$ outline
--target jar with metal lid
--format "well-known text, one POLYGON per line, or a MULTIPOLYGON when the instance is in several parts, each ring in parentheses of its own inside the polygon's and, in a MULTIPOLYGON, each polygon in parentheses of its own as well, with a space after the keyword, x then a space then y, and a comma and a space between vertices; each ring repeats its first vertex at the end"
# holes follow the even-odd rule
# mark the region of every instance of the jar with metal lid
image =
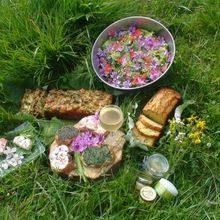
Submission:
POLYGON ((155 200, 157 196, 157 195, 156 191, 151 187, 149 186, 145 186, 141 188, 140 193, 140 202, 151 202, 155 200))

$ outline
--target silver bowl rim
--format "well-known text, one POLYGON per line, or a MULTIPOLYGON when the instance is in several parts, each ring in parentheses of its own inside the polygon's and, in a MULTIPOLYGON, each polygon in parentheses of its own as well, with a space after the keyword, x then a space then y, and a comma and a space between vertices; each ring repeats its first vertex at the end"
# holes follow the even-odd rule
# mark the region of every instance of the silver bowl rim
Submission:
POLYGON ((115 89, 127 91, 131 90, 135 90, 143 88, 148 86, 156 82, 166 74, 170 68, 173 62, 175 57, 176 49, 175 42, 173 37, 169 30, 162 24, 158 21, 149 17, 141 16, 132 16, 124 18, 123 18, 116 21, 111 24, 104 29, 99 35, 96 39, 93 45, 91 53, 91 58, 93 69, 100 80, 109 86, 115 89), (173 54, 172 59, 169 65, 164 73, 159 77, 157 79, 150 82, 144 85, 143 85, 136 87, 127 88, 123 87, 118 87, 111 84, 107 82, 96 72, 95 65, 93 61, 93 57, 95 46, 100 37, 108 28, 117 23, 124 20, 131 19, 139 19, 137 18, 141 18, 153 21, 154 22, 161 26, 167 31, 171 38, 173 46, 173 54))

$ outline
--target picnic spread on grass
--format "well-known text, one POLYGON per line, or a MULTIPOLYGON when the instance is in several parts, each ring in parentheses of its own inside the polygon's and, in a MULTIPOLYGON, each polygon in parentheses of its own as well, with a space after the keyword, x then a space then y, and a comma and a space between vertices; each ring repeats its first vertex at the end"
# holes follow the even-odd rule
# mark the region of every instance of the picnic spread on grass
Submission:
MULTIPOLYGON (((181 113, 186 106, 180 105, 183 96, 173 88, 162 87, 147 100, 143 100, 145 103, 139 116, 137 114, 132 119, 130 111, 127 121, 125 121, 126 114, 113 102, 114 96, 109 92, 91 89, 67 90, 56 89, 48 90, 39 88, 34 90, 27 89, 20 102, 20 113, 32 115, 40 120, 45 118, 50 119, 54 117, 72 122, 56 129, 47 150, 48 157, 51 170, 70 179, 83 179, 86 183, 89 179, 93 180, 111 175, 119 167, 123 157, 124 148, 128 145, 138 146, 143 149, 151 149, 157 146, 161 137, 168 138, 170 134, 164 134, 164 129, 175 110, 175 116, 171 121, 169 127, 177 129, 178 127, 188 123, 181 120, 181 113), (127 131, 120 129, 125 122, 129 125, 127 131)), ((98 68, 101 77, 107 83, 122 89, 147 85, 156 80, 166 71, 174 55, 169 50, 169 46, 163 37, 157 36, 154 32, 133 26, 131 26, 126 30, 109 31, 107 39, 97 51, 98 68)), ((26 122, 13 130, 4 134, 0 139, 0 176, 4 176, 20 167, 25 163, 32 161, 44 153, 45 148, 34 126, 30 123, 26 122)), ((176 188, 166 177, 169 167, 169 162, 162 154, 152 154, 149 158, 145 158, 142 171, 138 174, 135 188, 140 192, 140 201, 154 201, 158 196, 167 199, 174 198, 178 193, 176 188)), ((194 132, 179 132, 176 140, 181 141, 188 134, 194 144, 199 144, 204 127, 204 121, 194 117, 186 119, 194 132)))

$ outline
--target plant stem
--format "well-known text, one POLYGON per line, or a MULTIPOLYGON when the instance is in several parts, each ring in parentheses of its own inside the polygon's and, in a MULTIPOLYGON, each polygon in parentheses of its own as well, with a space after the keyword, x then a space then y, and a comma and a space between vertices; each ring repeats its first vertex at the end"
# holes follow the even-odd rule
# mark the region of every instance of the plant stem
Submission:
POLYGON ((87 182, 84 172, 84 168, 81 161, 80 156, 80 152, 75 152, 74 155, 75 161, 77 165, 77 169, 79 176, 80 174, 80 179, 82 177, 84 182, 87 182))

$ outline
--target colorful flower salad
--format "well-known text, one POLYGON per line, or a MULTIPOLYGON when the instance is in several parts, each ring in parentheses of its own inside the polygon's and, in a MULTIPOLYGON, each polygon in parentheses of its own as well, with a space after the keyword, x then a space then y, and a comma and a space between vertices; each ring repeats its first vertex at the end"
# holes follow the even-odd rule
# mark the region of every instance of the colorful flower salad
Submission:
POLYGON ((165 41, 163 37, 157 36, 152 32, 131 26, 128 30, 115 32, 111 31, 108 38, 104 43, 101 48, 98 49, 97 56, 100 76, 108 83, 117 87, 123 88, 127 88, 136 87, 148 84, 150 82, 155 80, 161 76, 166 70, 168 66, 172 59, 172 55, 168 49, 168 45, 165 41))

